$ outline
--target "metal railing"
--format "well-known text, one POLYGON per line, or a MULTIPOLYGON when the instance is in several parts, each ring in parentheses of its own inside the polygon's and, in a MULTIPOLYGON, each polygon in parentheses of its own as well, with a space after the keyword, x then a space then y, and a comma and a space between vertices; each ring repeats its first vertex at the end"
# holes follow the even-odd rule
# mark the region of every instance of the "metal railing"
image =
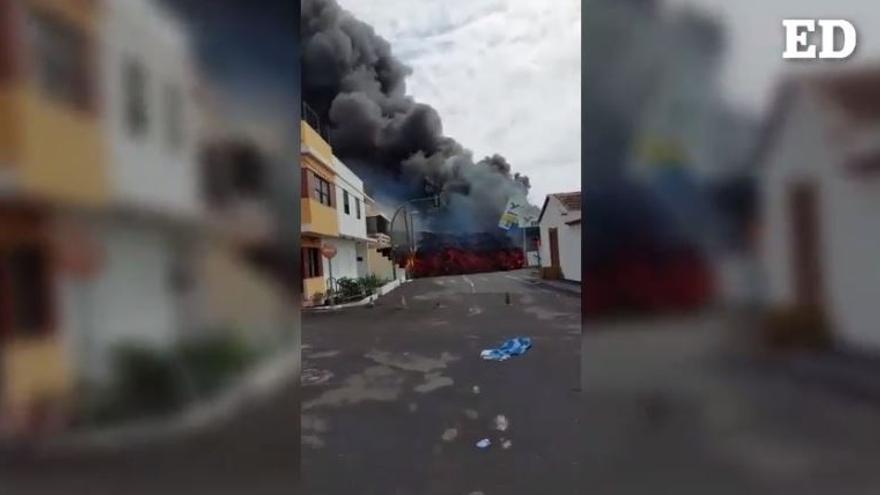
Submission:
POLYGON ((324 139, 329 140, 329 134, 326 127, 322 122, 317 112, 312 109, 306 102, 302 102, 302 119, 324 139))

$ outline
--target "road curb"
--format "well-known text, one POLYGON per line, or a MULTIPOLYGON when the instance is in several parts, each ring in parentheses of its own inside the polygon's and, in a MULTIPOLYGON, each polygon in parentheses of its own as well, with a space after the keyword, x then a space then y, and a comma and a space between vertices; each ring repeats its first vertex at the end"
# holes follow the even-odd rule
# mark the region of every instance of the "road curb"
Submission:
POLYGON ((310 312, 319 313, 336 311, 351 308, 365 306, 376 301, 380 297, 389 294, 397 288, 406 283, 410 282, 410 280, 405 280, 401 281, 393 281, 386 284, 378 289, 377 293, 359 301, 337 305, 306 308, 302 311, 308 313, 310 312))
POLYGON ((217 397, 195 405, 171 417, 141 421, 111 427, 65 434, 60 437, 45 440, 29 446, 28 450, 33 452, 56 453, 75 451, 114 450, 193 434, 232 418, 248 404, 266 399, 299 376, 301 365, 298 350, 277 356, 243 376, 231 389, 217 397))

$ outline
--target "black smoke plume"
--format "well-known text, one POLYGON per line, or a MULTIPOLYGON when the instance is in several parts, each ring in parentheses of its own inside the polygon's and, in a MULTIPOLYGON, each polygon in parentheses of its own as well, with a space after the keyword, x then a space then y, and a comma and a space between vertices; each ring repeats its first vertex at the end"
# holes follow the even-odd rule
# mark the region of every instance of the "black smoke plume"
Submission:
MULTIPOLYGON (((431 214, 432 229, 486 231, 496 229, 509 195, 527 193, 530 186, 528 177, 512 172, 510 164, 499 154, 475 162, 470 151, 443 133, 441 118, 432 106, 417 102, 406 94, 406 78, 412 71, 392 54, 391 46, 368 25, 341 8, 334 0, 302 0, 301 22, 303 83, 303 99, 329 130, 329 138, 335 154, 363 178, 376 197, 393 205, 401 201, 441 193, 447 202, 442 214, 431 214)), ((474 109, 475 118, 485 118, 478 109, 474 109)))

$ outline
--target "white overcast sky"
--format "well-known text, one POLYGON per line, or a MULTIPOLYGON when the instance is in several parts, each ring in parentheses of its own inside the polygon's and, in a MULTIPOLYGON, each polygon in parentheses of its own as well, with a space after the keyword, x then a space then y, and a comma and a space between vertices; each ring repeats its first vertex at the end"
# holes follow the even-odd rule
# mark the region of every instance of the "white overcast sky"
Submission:
POLYGON ((847 66, 877 60, 880 49, 880 3, 876 0, 668 0, 668 4, 694 6, 717 15, 726 27, 730 44, 722 75, 723 90, 732 102, 743 105, 754 110, 760 110, 768 103, 780 76, 786 73, 814 68, 816 63, 792 60, 783 60, 784 33, 781 21, 786 18, 835 19, 846 19, 853 23, 858 33, 858 44, 856 53, 845 62, 847 66))
POLYGON ((414 70, 408 81, 409 93, 418 100, 434 106, 442 116, 445 133, 473 151, 476 159, 496 152, 504 155, 515 170, 530 176, 532 186, 530 201, 540 205, 547 193, 579 191, 581 175, 580 95, 581 43, 580 0, 339 0, 341 6, 372 26, 391 43, 393 52, 414 70))

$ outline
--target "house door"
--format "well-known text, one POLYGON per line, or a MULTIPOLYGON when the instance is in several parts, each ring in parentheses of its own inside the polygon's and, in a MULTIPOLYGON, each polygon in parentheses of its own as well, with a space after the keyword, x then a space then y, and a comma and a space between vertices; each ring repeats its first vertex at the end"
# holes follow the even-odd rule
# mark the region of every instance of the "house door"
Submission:
POLYGON ((560 267, 559 253, 558 230, 557 228, 549 228, 549 245, 551 261, 551 266, 554 270, 558 270, 560 267))
POLYGON ((789 192, 789 211, 791 228, 790 249, 792 256, 794 284, 798 306, 821 307, 822 297, 821 255, 819 243, 820 239, 819 234, 820 229, 818 213, 818 198, 815 183, 801 183, 793 185, 789 192))

